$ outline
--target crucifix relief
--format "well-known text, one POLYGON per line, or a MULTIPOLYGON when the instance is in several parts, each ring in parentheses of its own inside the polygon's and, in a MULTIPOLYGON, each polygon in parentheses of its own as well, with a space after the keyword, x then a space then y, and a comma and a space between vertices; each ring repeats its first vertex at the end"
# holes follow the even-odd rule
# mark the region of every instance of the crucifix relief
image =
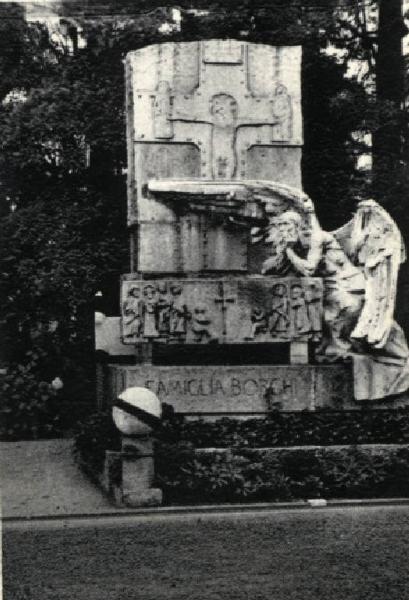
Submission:
POLYGON ((136 51, 127 57, 127 77, 129 92, 127 98, 129 170, 129 225, 140 227, 133 239, 134 269, 143 272, 178 272, 182 269, 192 273, 229 271, 242 272, 253 267, 247 244, 247 230, 238 227, 238 220, 233 220, 230 209, 236 207, 235 200, 229 200, 225 208, 226 218, 220 219, 219 207, 211 212, 207 197, 193 210, 184 196, 174 197, 170 203, 152 192, 150 184, 156 181, 176 181, 195 180, 198 184, 211 181, 225 182, 252 179, 271 180, 290 185, 300 181, 300 148, 302 140, 299 70, 301 56, 300 49, 294 47, 276 48, 233 40, 210 40, 197 42, 159 44, 136 51), (167 244, 165 252, 156 242, 159 235, 167 244), (202 220, 210 234, 208 245, 202 220), (202 205, 205 215, 199 220, 202 205))
POLYGON ((187 93, 179 90, 171 72, 160 71, 154 90, 135 89, 134 110, 138 123, 135 127, 137 142, 168 140, 175 143, 194 143, 201 151, 201 178, 220 180, 239 179, 244 177, 247 150, 254 145, 270 145, 290 144, 293 136, 293 100, 286 87, 279 79, 273 79, 267 91, 261 92, 250 89, 247 57, 244 47, 240 44, 231 48, 226 59, 223 54, 219 57, 213 56, 206 46, 203 52, 198 85, 187 93), (233 50, 237 53, 231 58, 233 50))
POLYGON ((235 139, 238 108, 236 100, 232 96, 222 93, 212 97, 210 101, 210 113, 213 117, 212 136, 212 173, 214 179, 232 179, 235 173, 237 161, 235 146, 235 139))
POLYGON ((169 120, 174 123, 180 122, 189 123, 194 129, 195 125, 210 125, 210 151, 211 179, 232 179, 238 175, 237 136, 239 128, 246 127, 258 128, 266 125, 272 127, 269 142, 282 142, 287 141, 291 138, 292 130, 292 110, 291 99, 284 85, 278 84, 273 98, 257 97, 247 94, 239 102, 230 94, 223 92, 210 95, 206 98, 205 90, 189 96, 177 96, 173 98, 173 102, 169 99, 169 105, 173 105, 169 120))

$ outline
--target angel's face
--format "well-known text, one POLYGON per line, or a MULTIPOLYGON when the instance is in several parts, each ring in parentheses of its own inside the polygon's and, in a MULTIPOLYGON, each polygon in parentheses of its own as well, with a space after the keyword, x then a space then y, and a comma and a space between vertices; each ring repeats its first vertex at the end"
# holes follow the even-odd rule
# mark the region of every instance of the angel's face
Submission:
POLYGON ((367 236, 372 236, 370 237, 378 239, 380 238, 384 235, 385 231, 385 227, 379 223, 375 222, 377 221, 373 221, 369 223, 367 230, 367 236))
POLYGON ((299 237, 299 229, 298 225, 295 220, 288 216, 284 214, 277 220, 277 230, 280 237, 287 243, 294 243, 298 241, 299 237))

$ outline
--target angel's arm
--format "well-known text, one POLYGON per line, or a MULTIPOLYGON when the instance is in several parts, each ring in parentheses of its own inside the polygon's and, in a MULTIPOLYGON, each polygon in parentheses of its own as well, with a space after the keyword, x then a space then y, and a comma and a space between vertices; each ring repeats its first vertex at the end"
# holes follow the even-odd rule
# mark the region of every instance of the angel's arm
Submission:
POLYGON ((299 273, 304 276, 311 276, 315 273, 322 256, 322 249, 323 241, 322 232, 318 224, 319 223, 314 220, 311 231, 311 241, 309 250, 306 258, 302 258, 296 254, 292 248, 288 247, 286 249, 287 257, 299 273))
POLYGON ((304 276, 312 276, 316 270, 322 255, 322 249, 321 245, 312 245, 310 249, 306 258, 302 258, 297 255, 291 247, 286 249, 287 256, 293 265, 300 274, 304 276))

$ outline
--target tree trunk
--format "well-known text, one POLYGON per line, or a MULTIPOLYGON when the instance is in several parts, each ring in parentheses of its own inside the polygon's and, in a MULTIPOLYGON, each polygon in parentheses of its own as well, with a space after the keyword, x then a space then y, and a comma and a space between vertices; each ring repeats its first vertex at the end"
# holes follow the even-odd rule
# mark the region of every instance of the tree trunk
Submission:
POLYGON ((379 121, 373 133, 373 149, 374 189, 375 193, 381 200, 391 188, 397 173, 402 155, 402 135, 401 110, 404 92, 403 58, 402 53, 402 40, 405 30, 402 11, 402 0, 379 0, 378 49, 376 63, 376 91, 379 114, 379 121))

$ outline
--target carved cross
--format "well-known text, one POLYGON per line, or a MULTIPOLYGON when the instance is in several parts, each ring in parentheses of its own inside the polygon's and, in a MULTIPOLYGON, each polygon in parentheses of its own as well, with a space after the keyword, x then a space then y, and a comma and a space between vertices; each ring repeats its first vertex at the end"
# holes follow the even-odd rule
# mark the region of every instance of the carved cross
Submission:
POLYGON ((222 313, 222 318, 223 328, 222 332, 224 336, 227 335, 226 321, 227 321, 226 317, 227 315, 228 305, 236 302, 237 298, 232 296, 228 297, 224 295, 223 290, 223 284, 221 284, 219 288, 219 297, 215 298, 215 303, 220 305, 222 313))
MULTIPOLYGON (((173 97, 173 108, 169 121, 174 122, 187 122, 194 126, 196 124, 208 124, 211 129, 211 174, 213 179, 231 179, 235 176, 237 169, 237 152, 236 145, 238 128, 243 127, 260 127, 264 125, 277 126, 277 141, 281 141, 285 138, 282 125, 291 115, 291 100, 287 94, 288 111, 286 113, 284 105, 286 101, 279 93, 281 103, 277 104, 276 95, 273 99, 245 94, 238 102, 232 95, 225 93, 207 94, 205 89, 202 85, 194 94, 173 97), (277 105, 279 114, 275 115, 275 105, 277 105)), ((286 133, 290 133, 288 126, 284 128, 286 133)))
POLYGON ((245 127, 259 128, 260 132, 257 136, 256 144, 289 141, 292 136, 292 101, 284 85, 277 83, 273 96, 257 96, 249 92, 244 80, 240 89, 234 90, 235 97, 229 93, 216 90, 208 78, 190 94, 173 93, 169 82, 160 80, 155 91, 137 90, 135 110, 138 114, 150 113, 152 125, 151 134, 136 136, 139 141, 164 140, 182 143, 197 142, 197 138, 203 138, 199 141, 202 157, 202 172, 204 177, 219 180, 231 179, 237 176, 238 168, 238 158, 237 141, 239 129, 245 127), (265 140, 266 131, 261 135, 262 126, 268 126, 273 129, 268 136, 265 140), (186 133, 181 134, 181 128, 186 132, 186 124, 191 137, 186 137, 186 133))

